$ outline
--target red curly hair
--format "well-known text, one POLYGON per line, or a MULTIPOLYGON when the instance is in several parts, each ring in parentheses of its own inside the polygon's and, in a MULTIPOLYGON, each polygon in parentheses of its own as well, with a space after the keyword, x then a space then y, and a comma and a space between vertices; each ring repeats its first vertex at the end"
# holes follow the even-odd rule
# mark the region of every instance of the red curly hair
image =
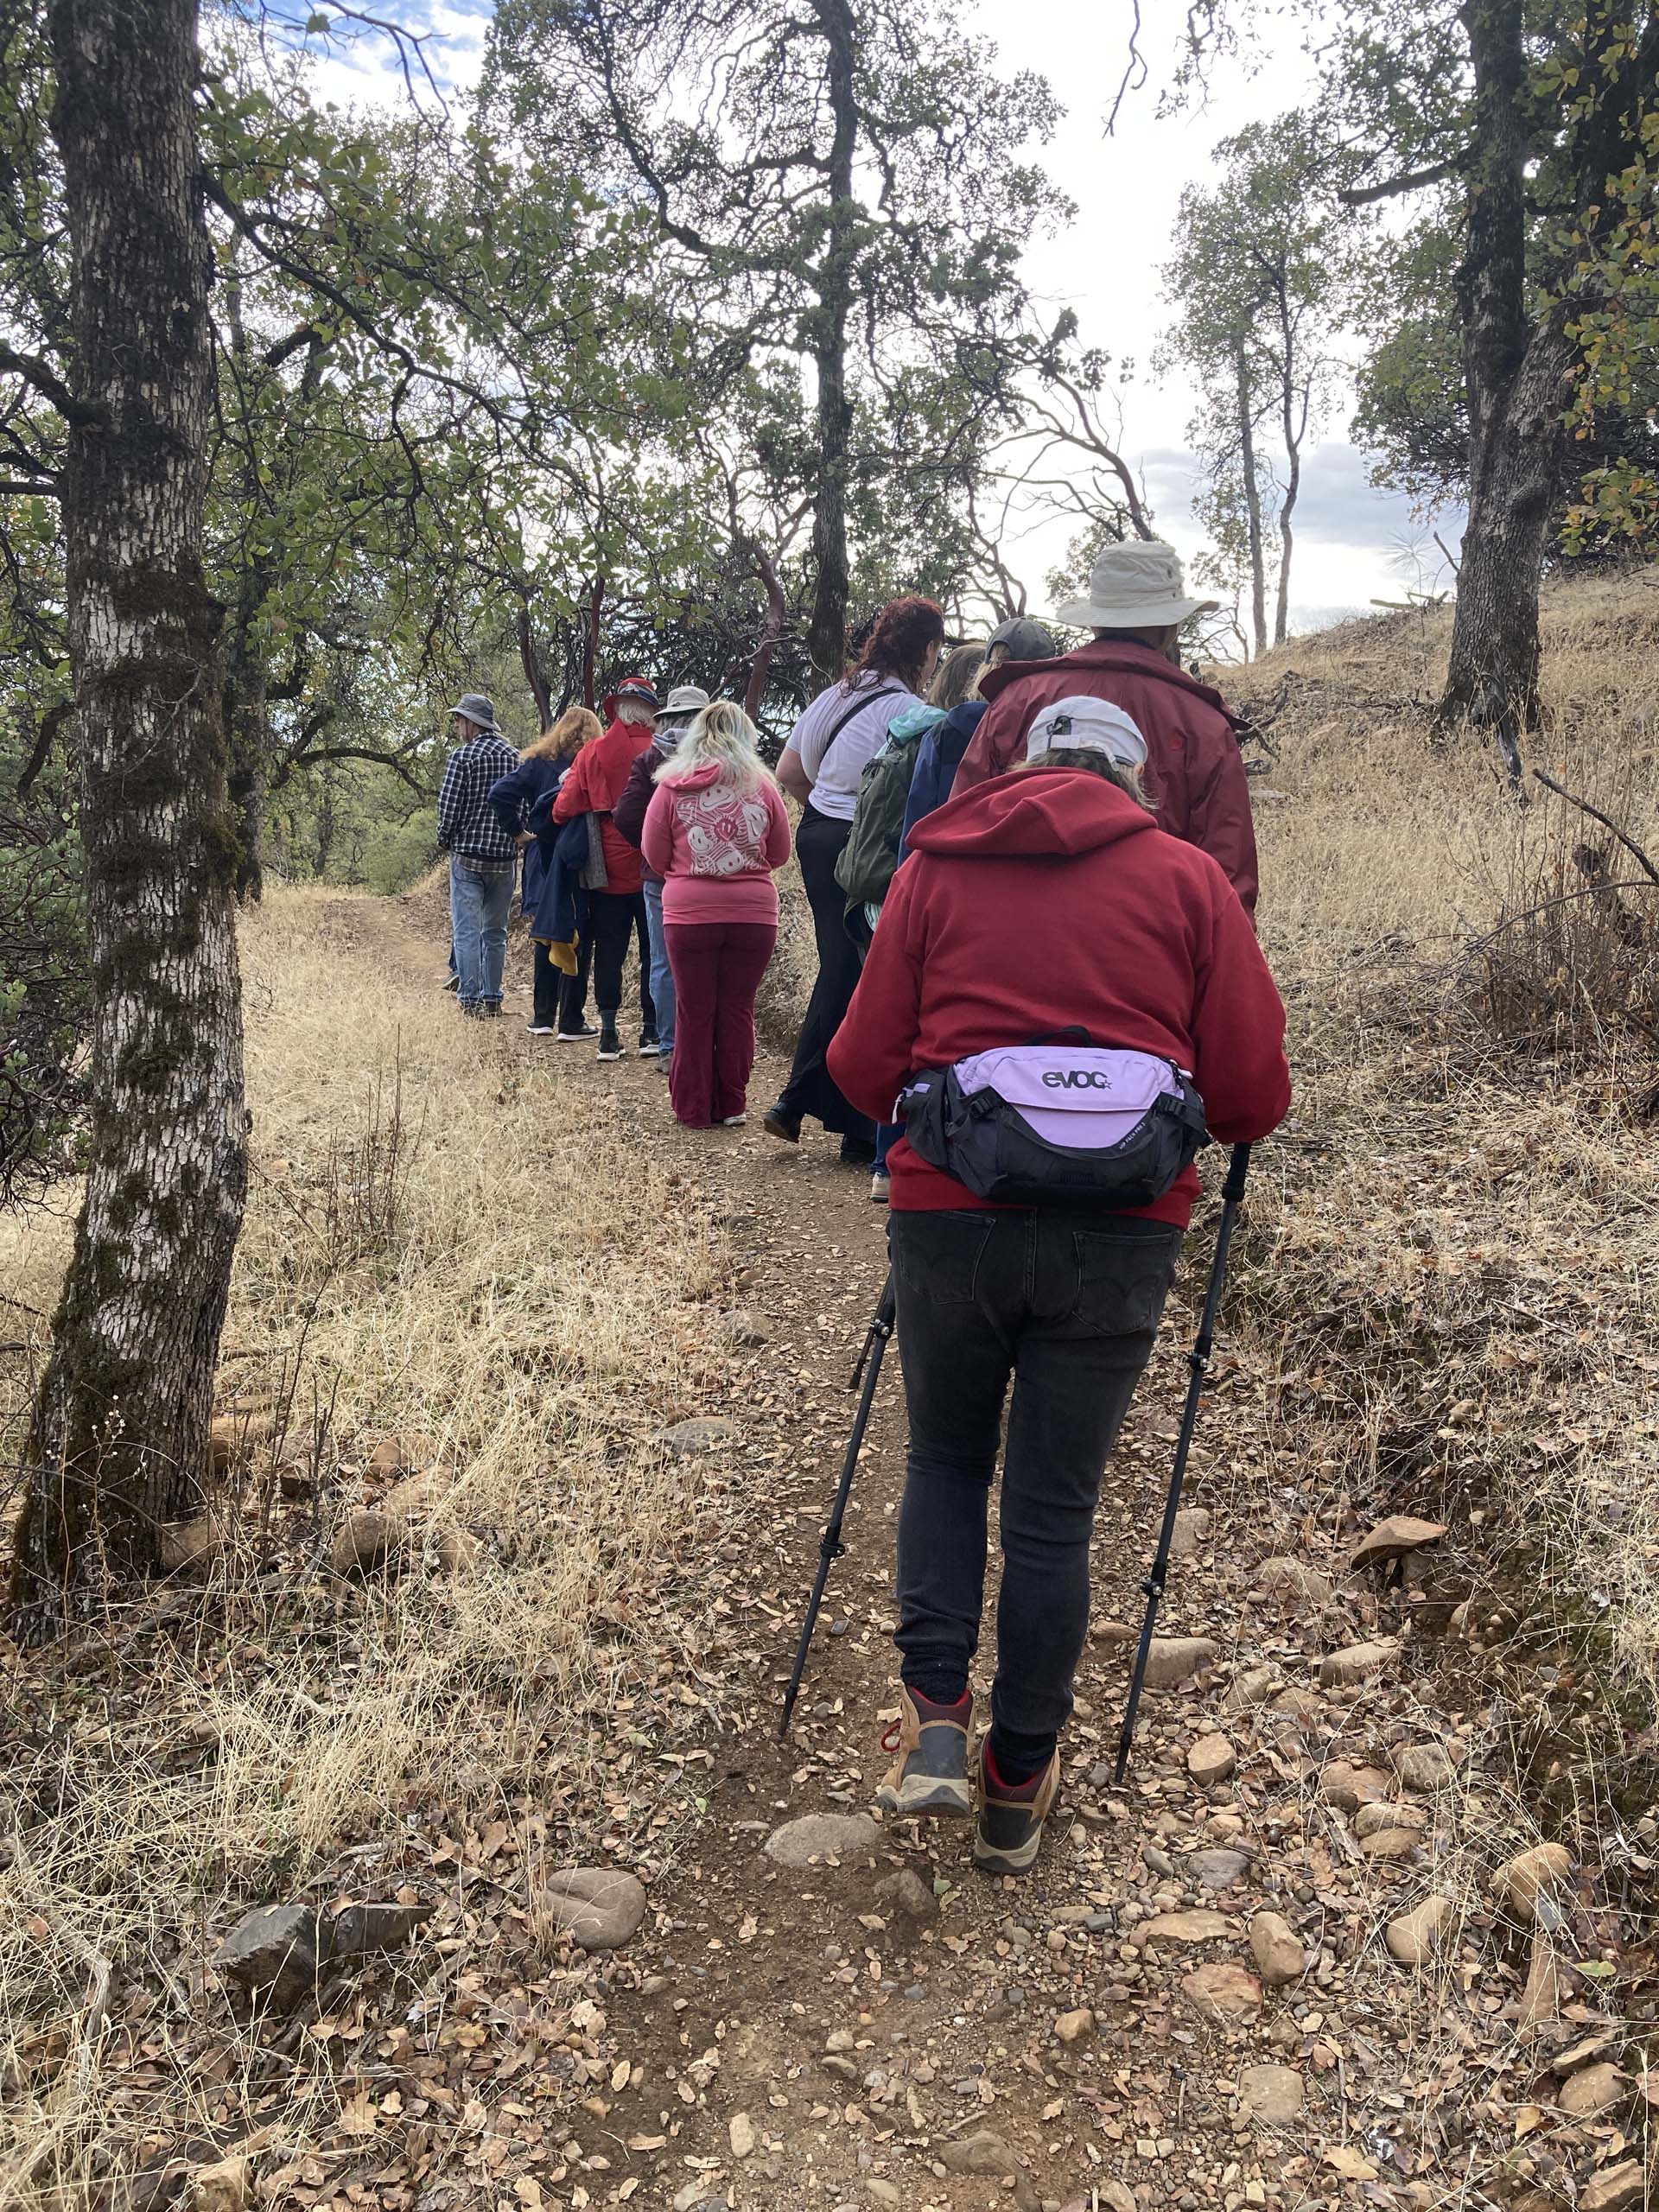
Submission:
POLYGON ((929 646, 944 642, 945 624, 943 610, 933 601, 919 595, 906 595, 890 601, 878 615, 860 657, 848 679, 866 672, 893 677, 913 690, 918 685, 929 646))

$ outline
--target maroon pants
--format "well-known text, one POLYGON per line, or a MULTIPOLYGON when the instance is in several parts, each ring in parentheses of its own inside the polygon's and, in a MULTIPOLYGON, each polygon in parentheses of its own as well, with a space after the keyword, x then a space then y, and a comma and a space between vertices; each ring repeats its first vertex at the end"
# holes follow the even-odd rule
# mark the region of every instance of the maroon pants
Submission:
POLYGON ((669 1094, 677 1119, 690 1128, 709 1128, 743 1113, 755 1053, 754 1000, 777 939, 774 924, 731 923, 677 924, 669 920, 664 933, 677 1006, 669 1094))

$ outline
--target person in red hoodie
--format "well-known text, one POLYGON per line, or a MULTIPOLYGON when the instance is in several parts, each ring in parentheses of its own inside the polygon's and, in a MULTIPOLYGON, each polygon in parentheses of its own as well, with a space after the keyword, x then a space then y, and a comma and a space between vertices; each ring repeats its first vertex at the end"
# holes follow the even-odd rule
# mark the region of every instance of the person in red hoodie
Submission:
MULTIPOLYGON (((1103 1466, 1150 1351, 1198 1181, 1190 1165, 1156 1202, 1133 1211, 991 1205, 918 1155, 906 1135, 892 1149, 890 1242, 911 1439, 898 1535, 901 1719, 878 1802, 896 1813, 971 1811, 966 1752, 986 1558, 988 1497, 1011 1382, 1000 1526, 1004 1563, 990 1730, 981 1751, 977 1862, 995 1873, 1028 1871, 1058 1787, 1058 1742, 1089 1617, 1089 1546, 1103 1466)), ((1262 1138, 1283 1118, 1290 1097, 1282 1005, 1243 905, 1215 860, 1159 829, 1138 779, 1148 747, 1131 721, 1111 704, 1079 696, 1038 718, 1029 764, 952 798, 912 831, 912 855, 895 874, 855 996, 827 1056, 833 1077, 860 1111, 883 1117, 912 1075, 1081 1027, 1095 1044, 1155 1056, 1192 1077, 1212 1136, 1226 1144, 1262 1138)))
POLYGON ((1057 620, 1093 632, 1091 642, 1058 658, 1008 664, 982 676, 980 694, 990 702, 962 760, 952 789, 957 796, 1025 760, 1028 733, 1038 714, 1067 696, 1089 695, 1116 703, 1136 723, 1147 744, 1146 781, 1164 830, 1203 849, 1222 866, 1247 910, 1253 912, 1257 894, 1257 861, 1248 784, 1233 723, 1218 693, 1182 671, 1177 642, 1180 624, 1217 603, 1186 596, 1180 563, 1173 548, 1159 540, 1108 545, 1096 561, 1088 596, 1059 607, 1057 620))
POLYGON ((701 709, 682 742, 656 771, 657 786, 645 817, 641 845, 646 862, 664 878, 663 924, 674 980, 677 1011, 669 1095, 677 1118, 688 1128, 735 1127, 746 1119, 747 1088, 755 1056, 754 1001, 778 937, 779 900, 773 876, 791 849, 787 810, 776 781, 759 755, 755 727, 741 707, 718 700, 701 709))
POLYGON ((623 975, 630 939, 637 937, 641 947, 642 1048, 656 1044, 655 1018, 645 972, 646 921, 639 851, 615 830, 610 816, 626 787, 636 757, 652 745, 659 700, 647 678, 629 675, 603 702, 609 724, 602 736, 582 748, 552 806, 552 822, 563 825, 588 812, 598 817, 607 886, 588 893, 595 1002, 601 1024, 597 1058, 610 1062, 622 1058, 618 1028, 623 975))

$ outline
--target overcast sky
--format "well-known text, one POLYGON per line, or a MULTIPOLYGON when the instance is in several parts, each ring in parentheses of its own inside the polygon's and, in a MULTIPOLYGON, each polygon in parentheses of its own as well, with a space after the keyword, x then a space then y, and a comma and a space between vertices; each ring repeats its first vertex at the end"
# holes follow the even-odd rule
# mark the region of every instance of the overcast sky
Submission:
MULTIPOLYGON (((1194 470, 1185 436, 1196 400, 1183 381, 1154 374, 1151 357, 1172 313, 1159 285, 1182 188, 1210 179, 1215 143, 1248 122, 1293 106, 1306 88, 1307 73, 1289 26, 1268 25, 1278 39, 1253 72, 1224 67, 1203 110, 1160 118, 1157 93, 1171 71, 1185 10, 1172 0, 1143 0, 1149 82, 1125 99, 1110 139, 1103 123, 1125 63, 1128 0, 966 0, 969 22, 997 48, 1001 68, 1032 67, 1046 76, 1069 111, 1039 159, 1079 212, 1065 235, 1032 242, 1026 262, 1027 282, 1046 307, 1074 306, 1084 340, 1135 365, 1122 390, 1122 451, 1145 482, 1158 530, 1190 557, 1204 542, 1191 513, 1194 470)), ((1365 457, 1348 441, 1347 404, 1339 404, 1304 457, 1292 592, 1292 626, 1306 627, 1414 585, 1443 586, 1442 561, 1407 503, 1369 486, 1365 457)), ((435 35, 428 52, 436 76, 459 88, 475 80, 492 0, 407 0, 385 13, 405 23, 425 22, 435 35)), ((346 101, 402 97, 385 47, 368 41, 318 62, 326 94, 346 101)), ((1007 565, 1031 586, 1034 609, 1071 531, 1050 524, 1013 546, 1007 565)), ((1457 520, 1442 518, 1437 526, 1455 550, 1457 520)), ((972 70, 963 69, 964 97, 971 98, 972 70)))

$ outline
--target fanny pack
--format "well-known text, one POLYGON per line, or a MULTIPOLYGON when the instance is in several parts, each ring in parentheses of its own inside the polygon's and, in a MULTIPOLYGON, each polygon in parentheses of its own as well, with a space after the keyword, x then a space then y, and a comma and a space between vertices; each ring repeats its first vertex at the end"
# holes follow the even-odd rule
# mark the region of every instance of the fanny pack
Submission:
POLYGON ((1131 1209, 1149 1205, 1163 1196, 1210 1140, 1201 1098, 1183 1071, 1168 1060, 1137 1050, 1097 1046, 1079 1029, 984 1052, 913 1076, 897 1103, 909 1143, 922 1160, 957 1179, 978 1198, 1014 1205, 1131 1209))

